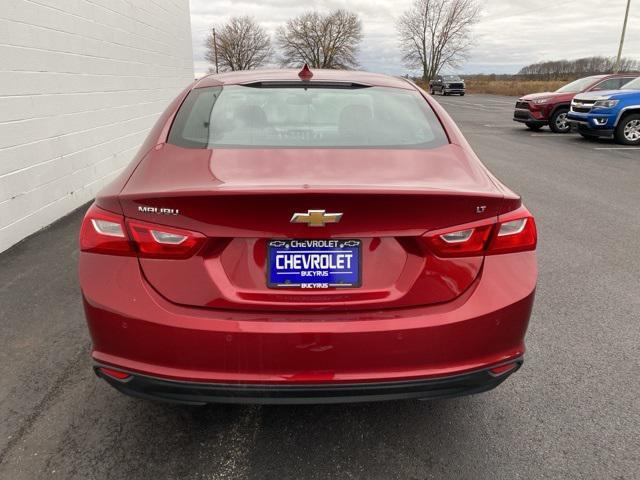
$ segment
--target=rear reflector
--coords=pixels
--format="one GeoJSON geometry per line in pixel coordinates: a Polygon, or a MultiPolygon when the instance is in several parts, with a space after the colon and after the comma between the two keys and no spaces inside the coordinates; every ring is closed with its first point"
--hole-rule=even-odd
{"type": "Polygon", "coordinates": [[[511,363],[503,365],[496,367],[495,367],[489,370],[491,374],[495,376],[499,376],[509,372],[515,369],[517,365],[517,363],[511,363]]]}
{"type": "Polygon", "coordinates": [[[98,367],[99,371],[103,374],[118,380],[123,380],[127,379],[132,376],[131,375],[125,372],[108,368],[102,367],[98,367]]]}
{"type": "Polygon", "coordinates": [[[482,255],[488,255],[535,250],[537,242],[537,233],[534,219],[525,207],[521,208],[495,218],[426,233],[423,238],[425,242],[435,255],[442,257],[460,257],[482,255]]]}

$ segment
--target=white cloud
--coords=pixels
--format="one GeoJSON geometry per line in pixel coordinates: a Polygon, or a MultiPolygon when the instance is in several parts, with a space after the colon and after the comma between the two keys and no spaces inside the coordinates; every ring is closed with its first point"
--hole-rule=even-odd
{"type": "MultiPolygon", "coordinates": [[[[468,73],[482,72],[509,73],[514,72],[524,65],[538,61],[599,55],[611,56],[617,54],[626,0],[566,0],[562,2],[546,0],[481,0],[483,7],[481,20],[474,29],[475,41],[468,60],[461,70],[468,73]]],[[[408,69],[401,62],[395,27],[397,18],[411,5],[412,0],[317,0],[312,7],[289,0],[218,0],[191,0],[191,13],[195,72],[200,75],[206,73],[210,65],[204,60],[204,40],[213,25],[221,25],[233,15],[251,15],[273,35],[277,27],[293,17],[311,8],[322,11],[338,8],[346,8],[359,14],[363,22],[364,37],[359,57],[363,69],[395,74],[407,73],[408,69]]],[[[632,5],[625,44],[625,56],[640,57],[640,5],[632,5]]]]}

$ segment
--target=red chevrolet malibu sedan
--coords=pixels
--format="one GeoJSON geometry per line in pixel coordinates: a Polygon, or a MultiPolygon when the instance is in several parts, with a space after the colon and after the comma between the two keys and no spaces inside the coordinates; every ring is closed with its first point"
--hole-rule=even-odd
{"type": "Polygon", "coordinates": [[[205,77],[185,89],[163,113],[130,166],[97,196],[81,227],[79,272],[85,311],[92,339],[95,373],[121,392],[139,397],[189,404],[218,402],[285,403],[340,402],[444,397],[481,392],[496,387],[521,366],[525,349],[524,338],[532,308],[537,277],[535,221],[518,196],[501,183],[480,162],[447,113],[422,90],[408,80],[370,73],[303,69],[300,73],[289,70],[237,72],[205,77]]]}

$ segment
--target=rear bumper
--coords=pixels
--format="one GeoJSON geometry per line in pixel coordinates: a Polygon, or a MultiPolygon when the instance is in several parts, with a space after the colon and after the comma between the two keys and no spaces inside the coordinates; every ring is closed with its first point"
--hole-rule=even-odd
{"type": "MultiPolygon", "coordinates": [[[[86,315],[93,343],[92,357],[97,363],[156,380],[164,387],[189,382],[214,385],[214,391],[221,385],[233,394],[250,389],[302,387],[304,398],[317,398],[314,389],[347,392],[354,389],[353,384],[387,384],[391,382],[419,382],[395,387],[391,398],[428,397],[430,389],[442,378],[469,374],[521,359],[525,351],[524,340],[534,299],[537,273],[535,251],[491,256],[485,259],[480,275],[467,291],[451,302],[424,307],[351,311],[273,312],[247,312],[194,308],[174,304],[161,297],[143,278],[136,258],[107,256],[82,252],[80,256],[80,278],[86,315]],[[237,385],[231,391],[226,385],[237,385]]],[[[364,394],[344,393],[341,398],[375,399],[380,393],[367,387],[364,394]]],[[[137,380],[129,385],[132,393],[141,389],[134,387],[142,381],[145,393],[149,380],[137,380]]],[[[466,387],[452,388],[451,393],[465,393],[466,387]]],[[[246,401],[259,397],[250,395],[246,401]]]]}
{"type": "Polygon", "coordinates": [[[409,399],[430,399],[445,398],[485,392],[498,386],[510,375],[519,369],[523,362],[520,358],[512,363],[511,369],[501,374],[495,374],[488,370],[481,370],[465,374],[436,378],[407,381],[319,385],[315,384],[292,385],[199,383],[200,382],[181,382],[133,374],[125,380],[118,380],[101,372],[97,363],[93,368],[96,374],[122,393],[139,398],[182,404],[197,405],[212,403],[287,404],[317,404],[363,402],[409,399]]]}
{"type": "Polygon", "coordinates": [[[443,88],[443,92],[448,93],[458,94],[462,94],[466,92],[467,91],[463,88],[443,88]]]}

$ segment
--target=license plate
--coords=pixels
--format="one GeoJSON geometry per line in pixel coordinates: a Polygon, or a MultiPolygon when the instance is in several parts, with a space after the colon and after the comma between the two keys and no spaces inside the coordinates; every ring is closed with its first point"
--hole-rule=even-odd
{"type": "Polygon", "coordinates": [[[269,288],[294,288],[313,289],[336,288],[353,288],[361,286],[361,240],[343,239],[328,239],[324,240],[269,240],[268,245],[267,284],[269,288]]]}

